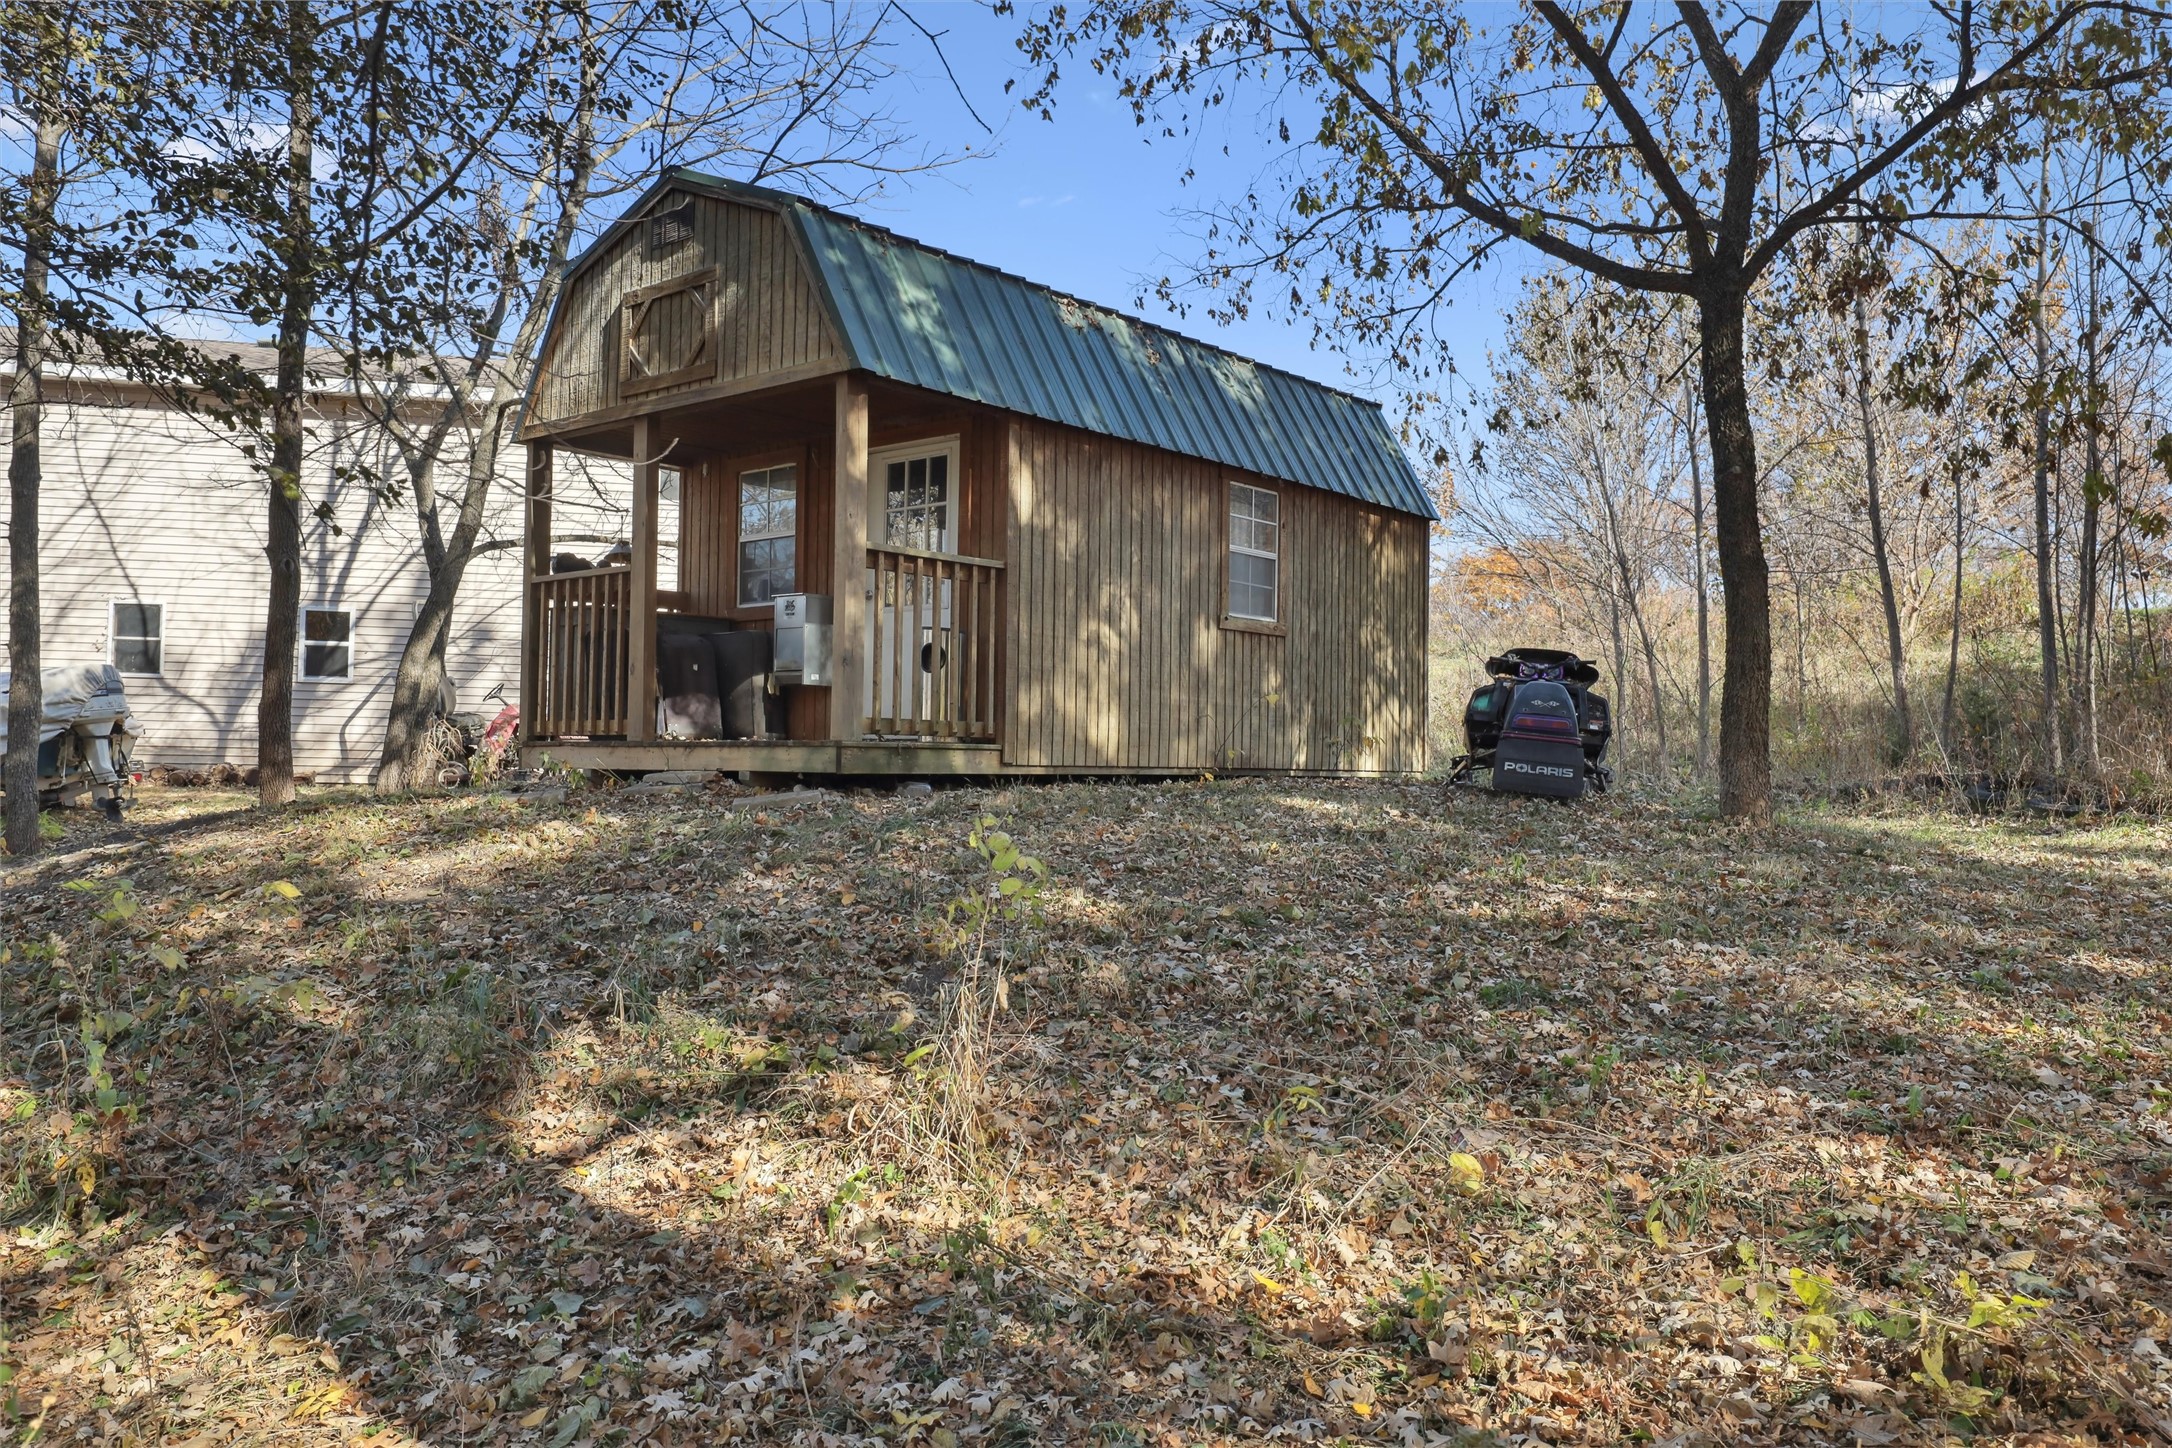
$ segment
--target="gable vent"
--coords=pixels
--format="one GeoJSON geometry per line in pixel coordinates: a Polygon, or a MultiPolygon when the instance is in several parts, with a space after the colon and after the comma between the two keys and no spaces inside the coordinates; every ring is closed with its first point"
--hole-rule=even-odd
{"type": "Polygon", "coordinates": [[[670,210],[658,213],[651,218],[649,229],[649,254],[651,259],[655,259],[694,239],[694,202],[688,201],[670,210]]]}

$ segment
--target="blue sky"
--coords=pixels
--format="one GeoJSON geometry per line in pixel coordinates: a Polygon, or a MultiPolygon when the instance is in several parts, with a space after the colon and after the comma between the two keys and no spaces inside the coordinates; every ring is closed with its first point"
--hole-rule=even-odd
{"type": "MultiPolygon", "coordinates": [[[[1312,349],[1310,322],[1261,312],[1231,327],[1218,326],[1196,305],[1183,317],[1151,298],[1151,281],[1201,256],[1197,221],[1184,215],[1243,196],[1279,152],[1259,111],[1239,104],[1219,111],[1206,135],[1171,140],[1136,125],[1111,84],[1081,65],[1069,66],[1050,122],[1025,112],[1018,97],[1037,82],[1015,45],[1025,20],[993,13],[985,0],[910,0],[912,17],[936,34],[965,99],[994,132],[983,131],[945,75],[933,49],[907,26],[894,26],[895,58],[903,71],[894,94],[894,111],[932,151],[975,154],[939,171],[897,179],[853,210],[896,231],[1105,305],[1135,313],[1272,365],[1374,397],[1398,415],[1396,379],[1350,375],[1341,355],[1312,349]]],[[[1478,274],[1441,321],[1465,379],[1484,381],[1486,347],[1499,338],[1501,309],[1517,273],[1498,264],[1478,274]]],[[[198,315],[168,321],[181,334],[236,336],[226,319],[198,315]]],[[[0,153],[11,166],[21,161],[21,127],[0,111],[0,153]]]]}
{"type": "MultiPolygon", "coordinates": [[[[889,188],[882,198],[855,209],[893,230],[1108,306],[1120,308],[1285,369],[1379,398],[1395,413],[1394,384],[1347,375],[1340,355],[1310,347],[1310,323],[1257,313],[1231,328],[1219,327],[1197,306],[1180,318],[1147,295],[1152,280],[1198,257],[1197,224],[1184,214],[1243,194],[1275,156],[1256,111],[1232,107],[1204,137],[1169,140],[1136,125],[1112,86],[1082,65],[1068,67],[1050,123],[1024,112],[1017,97],[1033,83],[1014,44],[1022,20],[995,15],[975,0],[915,0],[910,11],[930,31],[943,32],[942,49],[974,109],[996,131],[992,138],[975,124],[917,36],[902,44],[899,58],[919,72],[918,94],[901,101],[898,112],[924,126],[927,142],[947,150],[989,148],[989,153],[889,188]],[[1005,96],[1003,81],[1016,77],[1019,91],[1005,96]]],[[[1514,272],[1497,266],[1480,273],[1443,320],[1465,378],[1484,379],[1486,347],[1499,337],[1501,308],[1514,286],[1514,272]]]]}

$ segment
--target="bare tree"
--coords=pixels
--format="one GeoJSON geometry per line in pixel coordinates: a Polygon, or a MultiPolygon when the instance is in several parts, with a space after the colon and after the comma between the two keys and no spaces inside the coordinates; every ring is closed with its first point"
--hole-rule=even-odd
{"type": "Polygon", "coordinates": [[[1886,507],[1881,469],[1881,442],[1874,399],[1875,381],[1871,354],[1869,304],[1860,290],[1853,301],[1853,337],[1854,387],[1860,431],[1869,532],[1885,627],[1886,657],[1892,701],[1892,762],[1904,763],[1913,752],[1914,738],[1906,676],[1906,648],[1893,574],[1892,553],[1887,540],[1886,507]]]}
{"type": "Polygon", "coordinates": [[[2052,518],[2052,376],[2049,315],[2053,261],[2050,225],[2050,151],[2047,147],[2042,160],[2035,252],[2031,321],[2035,355],[2033,477],[2035,585],[2037,597],[2041,712],[2038,773],[2040,785],[2048,788],[2062,772],[2062,728],[2059,701],[2059,658],[2058,615],[2055,597],[2056,560],[2052,518]]]}
{"type": "MultiPolygon", "coordinates": [[[[300,613],[302,523],[305,512],[329,518],[330,502],[310,497],[308,395],[321,370],[311,352],[318,337],[339,337],[339,368],[353,376],[412,357],[428,342],[431,319],[464,304],[464,283],[446,219],[472,191],[480,157],[505,128],[535,66],[535,54],[519,46],[515,22],[536,7],[444,0],[426,7],[375,6],[325,10],[304,0],[239,0],[183,7],[199,117],[179,160],[150,175],[149,207],[197,226],[203,237],[179,272],[198,313],[273,331],[276,367],[245,449],[265,481],[268,575],[257,746],[259,803],[280,806],[294,798],[292,715],[300,613]]],[[[384,479],[365,467],[353,475],[379,489],[384,479]]]]}
{"type": "Polygon", "coordinates": [[[1480,450],[1466,495],[1457,499],[1457,529],[1524,567],[1529,582],[1552,596],[1559,612],[1607,641],[1621,709],[1622,746],[1658,774],[1667,765],[1667,691],[1655,602],[1664,591],[1666,558],[1679,552],[1681,515],[1673,490],[1681,471],[1676,418],[1654,380],[1600,362],[1587,332],[1614,322],[1602,302],[1558,284],[1533,286],[1513,316],[1510,352],[1495,365],[1490,441],[1480,450]],[[1640,681],[1643,707],[1634,707],[1640,681]]]}
{"type": "Polygon", "coordinates": [[[602,211],[653,181],[659,160],[721,168],[755,181],[786,178],[849,199],[883,178],[941,163],[911,141],[882,105],[895,69],[885,38],[891,11],[752,3],[748,0],[574,0],[538,13],[523,45],[539,58],[534,77],[485,163],[487,178],[448,219],[450,232],[472,245],[464,260],[480,280],[469,308],[448,310],[434,334],[433,356],[382,376],[357,368],[370,411],[397,441],[430,585],[401,655],[375,783],[383,791],[426,783],[428,725],[441,694],[455,609],[472,560],[507,543],[488,536],[493,490],[502,486],[504,452],[533,373],[537,349],[577,244],[595,234],[602,211]],[[439,399],[418,413],[419,383],[439,399]]]}

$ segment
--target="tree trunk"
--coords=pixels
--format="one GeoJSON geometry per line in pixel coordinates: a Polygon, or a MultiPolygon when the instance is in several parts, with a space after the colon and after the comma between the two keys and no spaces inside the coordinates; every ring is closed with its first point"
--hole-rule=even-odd
{"type": "Polygon", "coordinates": [[[402,652],[395,678],[382,754],[374,784],[379,793],[392,793],[435,785],[429,748],[430,726],[440,702],[445,676],[444,649],[465,567],[464,557],[433,570],[427,592],[402,652]]]}
{"type": "Polygon", "coordinates": [[[1962,469],[1957,465],[1952,468],[1954,491],[1953,533],[1955,575],[1954,582],[1948,668],[1945,684],[1941,726],[1942,747],[1950,760],[1955,754],[1955,717],[1959,643],[1961,634],[1964,572],[1964,499],[1962,469]]]}
{"type": "Polygon", "coordinates": [[[1870,533],[1884,616],[1893,708],[1891,763],[1904,764],[1913,750],[1913,731],[1906,683],[1904,643],[1884,523],[1880,463],[1871,385],[1868,308],[1860,294],[1854,302],[1858,413],[1862,433],[1870,533]]]}
{"type": "Polygon", "coordinates": [[[1658,764],[1661,770],[1670,769],[1660,668],[1657,657],[1656,642],[1641,609],[1632,594],[1632,619],[1639,635],[1646,668],[1648,690],[1654,717],[1658,764]]]}
{"type": "MultiPolygon", "coordinates": [[[[375,788],[382,793],[434,786],[428,736],[447,675],[446,654],[459,593],[482,528],[499,457],[504,411],[494,406],[486,410],[487,421],[474,438],[459,512],[450,541],[440,542],[435,489],[429,489],[421,518],[430,586],[401,654],[375,788]]],[[[418,488],[418,503],[426,494],[418,488]]]]}
{"type": "MultiPolygon", "coordinates": [[[[1620,685],[1620,694],[1624,702],[1628,702],[1628,662],[1621,617],[1622,609],[1620,597],[1613,587],[1607,587],[1609,625],[1613,657],[1612,661],[1614,674],[1620,685]]],[[[1629,745],[1635,734],[1617,729],[1622,739],[1622,765],[1625,770],[1630,766],[1632,758],[1642,750],[1632,751],[1629,745]]]]}
{"type": "MultiPolygon", "coordinates": [[[[1694,403],[1685,397],[1689,436],[1688,451],[1692,485],[1693,561],[1698,642],[1696,767],[1700,778],[1709,774],[1711,766],[1710,742],[1711,664],[1709,632],[1709,582],[1706,570],[1706,508],[1694,403]]],[[[1691,386],[1685,377],[1685,392],[1691,386]]]]}
{"type": "Polygon", "coordinates": [[[1761,536],[1756,448],[1746,382],[1744,344],[1746,288],[1727,279],[1709,285],[1698,298],[1703,398],[1711,449],[1717,545],[1724,598],[1725,643],[1719,765],[1721,813],[1753,824],[1769,821],[1772,811],[1770,740],[1771,637],[1768,568],[1761,536]]]}
{"type": "MultiPolygon", "coordinates": [[[[381,792],[396,792],[432,783],[424,777],[430,719],[439,699],[452,620],[466,569],[482,529],[511,413],[506,404],[495,400],[484,405],[472,438],[465,490],[450,544],[440,544],[442,525],[435,488],[418,485],[415,495],[430,578],[428,594],[401,652],[375,786],[381,792]]],[[[605,73],[589,10],[581,6],[580,85],[566,148],[570,169],[560,193],[559,207],[533,293],[524,292],[518,256],[503,257],[498,300],[490,324],[477,341],[476,362],[487,362],[495,355],[506,319],[516,304],[525,307],[506,368],[471,369],[453,406],[465,411],[472,405],[477,378],[485,378],[494,399],[524,393],[544,327],[563,284],[566,263],[584,218],[596,163],[595,118],[605,73]]],[[[424,468],[433,470],[447,428],[435,431],[424,468]]],[[[525,549],[519,582],[525,598],[529,585],[525,549]]]]}
{"type": "Polygon", "coordinates": [[[316,250],[312,226],[314,83],[313,23],[307,0],[290,0],[286,85],[288,108],[286,211],[277,248],[284,292],[276,342],[277,358],[266,545],[269,570],[262,683],[258,714],[259,805],[277,808],[295,798],[292,715],[300,605],[301,511],[307,347],[315,299],[316,250]]]}
{"type": "Polygon", "coordinates": [[[47,328],[47,294],[53,223],[61,187],[58,156],[65,129],[56,117],[43,112],[37,119],[24,225],[21,293],[15,316],[14,376],[9,397],[11,417],[10,496],[10,587],[8,743],[0,775],[0,790],[5,792],[5,844],[10,854],[24,858],[40,849],[37,768],[43,710],[39,552],[40,530],[42,377],[47,328]]]}
{"type": "MultiPolygon", "coordinates": [[[[1595,470],[1598,479],[1600,495],[1606,513],[1608,549],[1621,603],[1627,608],[1647,665],[1651,714],[1655,732],[1655,761],[1658,771],[1665,770],[1668,750],[1659,673],[1654,642],[1642,612],[1635,575],[1621,531],[1619,507],[1601,460],[1595,470]]],[[[1618,679],[1623,702],[1627,704],[1629,683],[1625,669],[1627,659],[1623,651],[1617,609],[1615,624],[1618,679]]]]}
{"type": "Polygon", "coordinates": [[[2039,221],[2034,316],[2036,406],[2034,417],[2034,556],[2040,659],[2040,702],[2041,732],[2038,757],[2039,784],[2047,789],[2054,785],[2062,769],[2059,694],[2059,650],[2057,609],[2053,595],[2055,558],[2052,542],[2050,484],[2049,335],[2045,312],[2048,305],[2049,262],[2047,225],[2039,221]]]}
{"type": "Polygon", "coordinates": [[[2077,766],[2085,778],[2093,779],[2098,771],[2097,709],[2098,667],[2097,655],[2100,587],[2099,538],[2104,490],[2100,434],[2102,423],[2099,362],[2098,263],[2094,245],[2089,250],[2089,284],[2084,335],[2086,352],[2085,465],[2082,494],[2083,507],[2077,565],[2077,606],[2074,695],[2077,766]]]}

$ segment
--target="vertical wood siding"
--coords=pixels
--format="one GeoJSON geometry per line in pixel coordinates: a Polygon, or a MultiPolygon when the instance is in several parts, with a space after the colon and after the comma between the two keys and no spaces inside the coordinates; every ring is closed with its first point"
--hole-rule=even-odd
{"type": "MultiPolygon", "coordinates": [[[[834,442],[826,433],[795,445],[771,446],[741,454],[719,454],[689,463],[683,470],[676,553],[686,613],[737,618],[744,626],[767,628],[767,618],[737,609],[737,478],[745,469],[795,459],[801,466],[798,523],[798,589],[808,593],[833,594],[834,442]]],[[[1003,558],[1007,545],[1007,431],[1003,416],[978,410],[906,425],[885,424],[879,405],[872,416],[871,439],[879,447],[956,434],[959,439],[958,509],[959,551],[970,556],[1003,558]]],[[[828,737],[827,696],[822,690],[794,689],[788,699],[790,738],[817,741],[828,737]]],[[[1001,680],[1003,659],[996,660],[997,679],[1001,680]]]]}
{"type": "MultiPolygon", "coordinates": [[[[620,405],[621,311],[626,293],[715,267],[717,334],[711,346],[718,365],[714,376],[638,394],[644,406],[735,380],[844,365],[844,354],[782,216],[758,207],[672,191],[658,201],[656,211],[692,204],[695,236],[652,259],[646,221],[634,221],[573,283],[562,305],[531,397],[529,423],[549,427],[620,405]]],[[[683,357],[690,346],[690,328],[702,323],[694,309],[677,301],[658,309],[659,355],[683,357]]]]}
{"type": "Polygon", "coordinates": [[[1023,418],[1014,421],[1008,555],[1011,598],[1005,763],[1022,766],[1099,768],[1416,771],[1424,766],[1427,522],[1321,491],[1234,473],[1224,467],[1023,418]],[[1271,486],[1280,496],[1282,637],[1222,628],[1228,482],[1271,486]]]}
{"type": "MultiPolygon", "coordinates": [[[[796,588],[805,593],[829,593],[831,580],[830,541],[834,506],[830,443],[810,441],[798,449],[772,448],[745,455],[711,457],[683,470],[679,553],[686,612],[715,617],[740,616],[743,626],[768,629],[770,620],[737,609],[737,481],[746,468],[791,460],[800,464],[796,545],[796,588]]],[[[793,689],[787,700],[789,738],[818,740],[827,736],[827,695],[817,690],[793,689]]]]}

